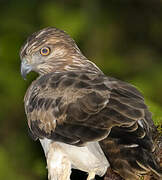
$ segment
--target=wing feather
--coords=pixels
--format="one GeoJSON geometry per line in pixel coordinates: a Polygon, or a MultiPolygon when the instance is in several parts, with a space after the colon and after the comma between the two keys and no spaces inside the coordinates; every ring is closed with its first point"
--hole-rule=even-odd
{"type": "Polygon", "coordinates": [[[43,138],[45,137],[57,141],[78,146],[82,146],[91,141],[99,141],[100,145],[110,162],[112,168],[127,180],[132,179],[137,179],[140,174],[149,172],[150,170],[154,171],[158,176],[161,172],[152,154],[155,148],[152,138],[156,129],[153,123],[150,112],[144,102],[144,99],[140,92],[134,87],[128,84],[113,78],[107,77],[102,74],[96,74],[84,72],[70,72],[54,73],[54,72],[42,76],[32,83],[27,92],[24,100],[25,104],[25,109],[27,116],[30,132],[34,138],[43,138]]]}
{"type": "Polygon", "coordinates": [[[92,73],[79,72],[75,73],[67,72],[61,73],[50,73],[40,77],[32,83],[27,92],[25,98],[25,107],[29,126],[33,134],[39,137],[43,137],[45,135],[46,137],[67,143],[78,144],[83,144],[90,141],[96,140],[100,140],[107,137],[112,127],[116,126],[121,127],[132,127],[139,120],[144,118],[144,110],[147,108],[145,104],[142,96],[135,88],[128,84],[113,78],[109,78],[101,74],[97,75],[92,73]]]}

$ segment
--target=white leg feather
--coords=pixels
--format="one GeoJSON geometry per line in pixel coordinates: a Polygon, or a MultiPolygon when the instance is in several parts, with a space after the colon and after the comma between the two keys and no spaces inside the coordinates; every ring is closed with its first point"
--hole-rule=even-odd
{"type": "Polygon", "coordinates": [[[47,161],[48,175],[48,179],[51,180],[70,180],[71,168],[71,163],[67,157],[63,152],[61,148],[58,144],[54,143],[52,143],[49,145],[49,149],[47,155],[47,161]]]}
{"type": "Polygon", "coordinates": [[[44,150],[46,157],[49,176],[49,180],[70,180],[71,168],[78,169],[89,173],[87,180],[91,180],[95,178],[95,174],[101,176],[103,176],[106,172],[107,168],[109,167],[109,163],[106,158],[102,150],[97,142],[90,143],[83,147],[79,147],[63,143],[58,142],[54,142],[48,139],[40,139],[40,141],[44,150]]]}

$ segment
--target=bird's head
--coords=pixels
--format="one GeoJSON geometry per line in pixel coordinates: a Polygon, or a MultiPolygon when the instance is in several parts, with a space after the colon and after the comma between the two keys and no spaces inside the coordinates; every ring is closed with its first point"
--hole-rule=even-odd
{"type": "Polygon", "coordinates": [[[81,61],[86,59],[82,54],[72,38],[67,34],[63,31],[56,28],[48,27],[32,34],[30,37],[28,37],[25,43],[22,47],[20,51],[21,65],[21,73],[24,78],[25,78],[27,74],[31,71],[34,71],[42,75],[53,71],[60,71],[74,69],[78,67],[82,64],[81,61]]]}

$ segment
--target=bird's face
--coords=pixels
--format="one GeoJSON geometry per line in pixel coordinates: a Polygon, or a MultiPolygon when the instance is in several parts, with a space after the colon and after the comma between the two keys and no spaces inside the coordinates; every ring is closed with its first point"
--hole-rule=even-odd
{"type": "Polygon", "coordinates": [[[44,47],[34,49],[33,51],[26,52],[26,55],[22,57],[21,68],[21,73],[24,78],[25,78],[28,73],[33,70],[34,71],[38,72],[39,68],[40,65],[46,63],[44,62],[48,62],[49,56],[51,53],[51,48],[48,46],[42,46],[44,47]]]}
{"type": "Polygon", "coordinates": [[[69,64],[72,64],[72,57],[76,56],[76,54],[80,53],[80,52],[74,41],[64,32],[55,28],[45,28],[40,31],[33,34],[27,40],[21,49],[20,53],[21,63],[21,73],[24,79],[30,71],[34,71],[40,73],[38,74],[43,74],[56,70],[60,70],[66,67],[68,63],[69,64]]]}

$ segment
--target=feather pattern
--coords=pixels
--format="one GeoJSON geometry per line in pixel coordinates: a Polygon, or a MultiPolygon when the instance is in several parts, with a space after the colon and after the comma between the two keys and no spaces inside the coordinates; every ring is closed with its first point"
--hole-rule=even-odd
{"type": "Polygon", "coordinates": [[[96,175],[103,175],[109,163],[106,161],[108,160],[112,169],[126,180],[136,180],[143,174],[150,172],[154,173],[158,176],[157,180],[162,177],[162,170],[156,161],[154,156],[155,146],[154,132],[156,132],[156,128],[152,120],[151,114],[145,104],[143,96],[134,86],[111,77],[105,76],[99,68],[82,54],[72,38],[63,31],[55,28],[47,28],[33,34],[28,38],[25,44],[22,48],[20,54],[22,61],[21,71],[23,76],[31,70],[38,72],[40,76],[34,81],[28,89],[24,99],[26,116],[27,115],[29,130],[33,140],[40,139],[46,155],[50,179],[55,180],[55,175],[53,167],[56,167],[55,171],[59,179],[66,180],[70,178],[71,164],[79,169],[85,170],[89,173],[88,180],[96,175]],[[73,158],[73,154],[78,153],[91,156],[95,162],[91,169],[79,157],[73,158]],[[51,53],[47,56],[40,56],[40,49],[43,47],[49,47],[51,53]],[[52,162],[56,160],[60,161],[62,165],[57,162],[57,168],[52,162]],[[66,177],[62,177],[64,169],[66,169],[66,177]],[[98,169],[94,168],[95,164],[98,164],[98,169]],[[76,159],[77,163],[72,164],[76,159]],[[82,162],[85,166],[81,167],[82,162]]]}
{"type": "Polygon", "coordinates": [[[104,76],[105,75],[79,71],[75,72],[49,73],[38,78],[31,86],[27,92],[25,99],[25,107],[28,119],[28,124],[33,135],[41,139],[45,137],[52,140],[78,146],[83,146],[87,143],[93,141],[100,141],[101,147],[106,150],[105,153],[111,163],[113,168],[117,171],[121,171],[121,175],[131,179],[132,177],[137,178],[139,174],[148,172],[152,166],[157,166],[152,157],[151,153],[154,149],[153,141],[149,134],[152,130],[150,128],[149,121],[147,120],[148,110],[144,102],[143,96],[132,86],[121,81],[104,76]],[[139,125],[138,121],[141,121],[144,126],[143,128],[139,125]],[[147,163],[149,156],[149,164],[147,163]],[[124,171],[126,167],[128,171],[124,171]],[[136,175],[135,172],[139,172],[136,175]]]}

